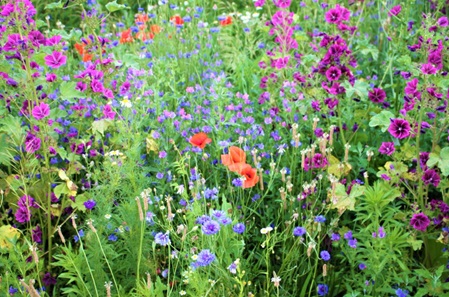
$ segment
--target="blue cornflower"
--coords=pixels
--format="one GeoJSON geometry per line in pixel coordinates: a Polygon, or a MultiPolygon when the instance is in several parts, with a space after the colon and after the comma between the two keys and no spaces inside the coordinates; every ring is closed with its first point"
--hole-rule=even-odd
{"type": "Polygon", "coordinates": [[[229,270],[231,274],[236,274],[237,272],[237,266],[238,266],[235,260],[234,262],[233,262],[228,266],[228,270],[229,270]]]}
{"type": "Polygon", "coordinates": [[[352,231],[349,231],[344,234],[344,238],[348,240],[352,239],[353,236],[352,231]]]}
{"type": "Polygon", "coordinates": [[[320,252],[320,254],[321,258],[325,261],[329,261],[331,258],[331,257],[328,251],[324,250],[320,252]]]}
{"type": "Polygon", "coordinates": [[[356,248],[357,246],[357,239],[353,238],[355,239],[351,239],[348,241],[348,245],[352,248],[356,248]]]}
{"type": "Polygon", "coordinates": [[[160,232],[155,235],[155,240],[156,244],[158,244],[162,246],[165,246],[171,243],[168,232],[164,233],[160,232]]]}
{"type": "Polygon", "coordinates": [[[228,225],[232,223],[232,220],[228,217],[224,217],[222,218],[221,218],[217,221],[221,224],[224,225],[228,225]]]}
{"type": "Polygon", "coordinates": [[[10,286],[9,289],[9,295],[11,296],[15,294],[17,291],[18,293],[18,289],[17,289],[12,286],[10,286]]]}
{"type": "Polygon", "coordinates": [[[207,235],[212,235],[218,233],[220,229],[220,224],[217,222],[213,220],[209,220],[202,225],[202,232],[207,235]]]}
{"type": "Polygon", "coordinates": [[[211,218],[210,217],[206,215],[203,215],[199,217],[195,220],[196,225],[197,224],[198,224],[202,225],[207,222],[211,220],[211,218]]]}
{"type": "Polygon", "coordinates": [[[236,187],[242,187],[243,183],[242,179],[240,178],[236,178],[232,180],[232,184],[236,187]]]}
{"type": "Polygon", "coordinates": [[[224,211],[220,210],[213,210],[211,214],[211,218],[212,217],[216,219],[220,219],[226,217],[226,213],[224,211]]]}
{"type": "Polygon", "coordinates": [[[323,215],[319,215],[315,217],[315,222],[322,223],[323,223],[327,220],[326,219],[323,215]]]}
{"type": "Polygon", "coordinates": [[[295,227],[293,230],[293,235],[298,237],[300,236],[304,236],[302,235],[306,234],[306,229],[303,227],[295,227]]]}
{"type": "Polygon", "coordinates": [[[118,240],[118,238],[115,234],[111,234],[108,236],[108,240],[111,241],[113,241],[114,242],[118,240]]]}
{"type": "Polygon", "coordinates": [[[79,241],[79,238],[80,238],[84,237],[84,233],[83,229],[80,229],[78,232],[79,236],[78,238],[78,235],[75,235],[74,238],[75,243],[79,241]]]}
{"type": "Polygon", "coordinates": [[[339,241],[341,237],[340,238],[340,234],[336,233],[333,233],[331,236],[331,240],[334,241],[339,241]]]}
{"type": "Polygon", "coordinates": [[[360,263],[359,265],[359,269],[362,270],[366,269],[366,265],[364,263],[360,263]]]}
{"type": "Polygon", "coordinates": [[[202,250],[198,255],[196,262],[198,266],[200,266],[204,267],[209,265],[215,260],[216,256],[212,253],[211,253],[209,249],[204,249],[206,250],[202,250]]]}
{"type": "Polygon", "coordinates": [[[218,196],[217,196],[219,191],[218,190],[216,187],[212,188],[213,189],[206,188],[204,192],[204,196],[207,200],[208,199],[214,200],[218,198],[218,196]]]}
{"type": "Polygon", "coordinates": [[[323,296],[327,295],[328,291],[328,286],[325,284],[319,284],[317,288],[317,292],[319,296],[323,296]]]}
{"type": "Polygon", "coordinates": [[[405,297],[409,296],[408,293],[410,293],[406,290],[405,290],[398,288],[395,292],[397,297],[405,297]]]}
{"type": "Polygon", "coordinates": [[[246,228],[244,224],[242,223],[238,223],[233,226],[233,231],[238,234],[240,234],[244,233],[244,232],[246,228]]]}

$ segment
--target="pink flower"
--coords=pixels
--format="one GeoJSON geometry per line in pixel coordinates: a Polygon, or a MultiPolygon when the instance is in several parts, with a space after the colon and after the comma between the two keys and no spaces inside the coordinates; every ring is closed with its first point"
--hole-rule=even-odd
{"type": "Polygon", "coordinates": [[[33,153],[38,150],[40,149],[41,144],[41,140],[33,134],[29,132],[25,139],[25,150],[29,153],[33,153]]]}
{"type": "Polygon", "coordinates": [[[410,125],[407,120],[406,120],[398,118],[396,119],[391,119],[391,122],[389,127],[388,130],[392,136],[399,139],[403,139],[409,137],[410,133],[410,125]]]}
{"type": "Polygon", "coordinates": [[[46,117],[50,114],[50,110],[49,105],[48,105],[44,103],[40,103],[40,104],[34,107],[32,111],[32,115],[36,120],[40,120],[46,117]]]}
{"type": "Polygon", "coordinates": [[[65,64],[66,64],[67,59],[68,58],[61,53],[56,51],[55,51],[50,55],[48,55],[44,58],[46,65],[52,68],[58,68],[65,64]]]}
{"type": "Polygon", "coordinates": [[[341,75],[341,71],[338,67],[334,66],[332,66],[325,72],[326,76],[329,81],[335,81],[339,79],[341,75]]]}
{"type": "Polygon", "coordinates": [[[390,156],[395,152],[394,142],[383,142],[380,147],[378,151],[382,154],[384,154],[390,156]]]}
{"type": "Polygon", "coordinates": [[[288,8],[290,6],[291,2],[291,0],[275,0],[274,3],[278,8],[288,8]]]}
{"type": "Polygon", "coordinates": [[[400,13],[402,8],[401,5],[396,5],[398,6],[394,6],[388,13],[388,14],[391,18],[391,16],[396,16],[400,13]]]}
{"type": "Polygon", "coordinates": [[[103,109],[103,113],[106,118],[109,119],[113,120],[115,118],[116,112],[113,111],[110,105],[105,105],[103,109]]]}
{"type": "Polygon", "coordinates": [[[422,213],[416,213],[418,214],[413,214],[413,215],[410,221],[410,225],[415,229],[421,231],[426,231],[426,230],[430,223],[430,219],[428,218],[426,214],[422,213]]]}
{"type": "Polygon", "coordinates": [[[276,59],[272,61],[272,67],[275,67],[277,69],[281,69],[286,67],[289,61],[289,56],[285,56],[287,57],[281,57],[283,58],[276,59]]]}

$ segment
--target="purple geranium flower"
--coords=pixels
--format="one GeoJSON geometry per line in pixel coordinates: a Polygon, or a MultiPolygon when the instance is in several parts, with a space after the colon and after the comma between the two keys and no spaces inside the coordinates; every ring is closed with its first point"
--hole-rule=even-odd
{"type": "Polygon", "coordinates": [[[438,186],[440,181],[440,177],[438,173],[434,170],[433,169],[429,169],[425,171],[422,177],[422,179],[425,185],[433,184],[436,188],[438,186]]]}
{"type": "Polygon", "coordinates": [[[378,151],[382,154],[386,155],[391,156],[395,151],[394,143],[392,142],[383,142],[380,147],[378,151]]]}
{"type": "Polygon", "coordinates": [[[410,221],[410,225],[415,229],[421,231],[426,231],[426,230],[430,223],[430,219],[427,216],[427,215],[421,212],[422,213],[413,214],[413,215],[410,221]]]}
{"type": "Polygon", "coordinates": [[[391,18],[391,16],[396,16],[400,13],[402,8],[401,5],[396,5],[398,6],[394,6],[388,13],[388,14],[391,18]]]}
{"type": "Polygon", "coordinates": [[[43,103],[41,103],[33,108],[32,113],[33,117],[37,120],[40,120],[44,118],[45,117],[49,116],[50,112],[50,110],[49,105],[42,102],[43,103]]]}
{"type": "Polygon", "coordinates": [[[379,88],[375,88],[371,91],[369,91],[368,96],[369,100],[370,100],[374,103],[382,103],[385,101],[386,95],[385,91],[383,89],[379,88]]]}

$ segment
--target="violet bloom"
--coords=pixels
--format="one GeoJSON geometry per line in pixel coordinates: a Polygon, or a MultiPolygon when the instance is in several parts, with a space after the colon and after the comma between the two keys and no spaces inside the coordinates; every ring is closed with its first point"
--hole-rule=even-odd
{"type": "Polygon", "coordinates": [[[278,8],[288,8],[291,4],[291,0],[275,0],[274,3],[278,8]]]}
{"type": "Polygon", "coordinates": [[[61,53],[56,51],[55,51],[50,55],[48,55],[44,58],[46,65],[52,68],[58,68],[65,64],[66,64],[67,59],[68,58],[61,53]]]}
{"type": "Polygon", "coordinates": [[[53,285],[55,285],[57,282],[56,278],[53,277],[50,273],[51,272],[47,272],[43,277],[42,281],[45,286],[47,287],[53,285]]]}
{"type": "Polygon", "coordinates": [[[438,173],[435,170],[431,169],[427,169],[424,173],[422,177],[422,179],[425,185],[433,184],[436,188],[438,186],[440,181],[440,177],[438,173]]]}
{"type": "Polygon", "coordinates": [[[32,228],[32,241],[38,243],[42,243],[42,231],[38,224],[33,230],[32,228]]]}
{"type": "Polygon", "coordinates": [[[395,151],[394,143],[392,142],[383,142],[380,147],[378,151],[382,154],[386,155],[391,156],[395,151]]]}
{"type": "Polygon", "coordinates": [[[25,150],[29,153],[33,153],[40,149],[41,145],[41,139],[37,137],[33,134],[29,132],[28,133],[25,139],[25,150]]]}
{"type": "Polygon", "coordinates": [[[424,74],[430,74],[428,75],[435,74],[437,72],[437,68],[432,64],[430,63],[426,63],[421,66],[421,72],[424,74]]]}
{"type": "Polygon", "coordinates": [[[114,120],[116,114],[117,113],[113,111],[110,105],[105,105],[103,109],[103,114],[105,117],[105,118],[109,119],[114,120]]]}
{"type": "Polygon", "coordinates": [[[333,8],[326,12],[325,17],[326,22],[335,24],[339,23],[342,19],[342,17],[340,9],[336,8],[333,8]]]}
{"type": "Polygon", "coordinates": [[[287,56],[285,57],[279,58],[272,61],[272,65],[271,66],[277,69],[281,69],[286,67],[288,64],[289,60],[289,56],[287,56]]]}
{"type": "Polygon", "coordinates": [[[427,215],[421,212],[422,213],[413,214],[413,215],[410,221],[410,225],[415,229],[421,231],[426,231],[426,230],[430,223],[430,219],[427,216],[427,215]]]}
{"type": "Polygon", "coordinates": [[[447,27],[449,25],[449,21],[447,17],[445,16],[441,17],[437,20],[438,25],[441,27],[447,27]]]}
{"type": "Polygon", "coordinates": [[[155,243],[161,245],[161,246],[165,246],[171,243],[168,232],[164,233],[160,232],[155,235],[155,243]]]}
{"type": "Polygon", "coordinates": [[[328,80],[331,81],[336,81],[340,78],[341,74],[341,70],[337,67],[335,66],[331,66],[326,72],[325,74],[328,80]]]}
{"type": "Polygon", "coordinates": [[[209,220],[202,225],[202,232],[207,235],[213,235],[219,232],[220,228],[220,224],[214,220],[209,220]]]}
{"type": "Polygon", "coordinates": [[[49,105],[42,102],[38,105],[34,107],[32,111],[32,115],[36,120],[40,120],[44,118],[45,117],[49,116],[50,112],[50,110],[49,105]]]}
{"type": "Polygon", "coordinates": [[[84,202],[84,204],[85,208],[90,210],[94,208],[96,206],[96,202],[92,199],[90,199],[84,202]]]}
{"type": "Polygon", "coordinates": [[[400,13],[402,8],[401,5],[396,5],[398,6],[394,6],[388,13],[388,14],[391,18],[391,16],[396,16],[400,13]]]}
{"type": "Polygon", "coordinates": [[[295,227],[293,230],[293,235],[297,237],[302,236],[305,234],[306,234],[306,229],[304,227],[298,226],[300,227],[295,227]]]}
{"type": "Polygon", "coordinates": [[[320,256],[322,260],[327,261],[328,261],[332,258],[331,257],[328,251],[324,250],[320,252],[320,256]]]}
{"type": "Polygon", "coordinates": [[[235,224],[232,228],[235,233],[240,234],[244,233],[244,232],[246,228],[244,224],[242,223],[239,223],[235,224]]]}
{"type": "Polygon", "coordinates": [[[374,103],[382,103],[385,101],[386,95],[385,91],[383,89],[379,88],[375,88],[371,91],[369,91],[368,96],[369,100],[370,100],[374,103]]]}
{"type": "Polygon", "coordinates": [[[216,258],[216,256],[212,253],[211,253],[209,249],[203,249],[197,256],[196,265],[194,266],[199,266],[204,267],[210,265],[216,258]]]}
{"type": "Polygon", "coordinates": [[[392,136],[399,139],[403,139],[409,137],[410,133],[410,125],[407,120],[406,120],[398,118],[396,119],[392,119],[390,120],[391,122],[389,127],[388,130],[392,136]]]}

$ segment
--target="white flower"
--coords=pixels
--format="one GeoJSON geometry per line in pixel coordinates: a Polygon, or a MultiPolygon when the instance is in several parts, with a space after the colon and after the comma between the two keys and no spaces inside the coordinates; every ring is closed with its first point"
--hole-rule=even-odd
{"type": "Polygon", "coordinates": [[[263,228],[260,230],[261,234],[266,234],[272,231],[273,229],[273,228],[269,226],[265,228],[263,228]]]}
{"type": "Polygon", "coordinates": [[[120,103],[122,107],[130,108],[132,107],[132,103],[131,102],[128,98],[128,97],[125,96],[123,100],[120,103]]]}

